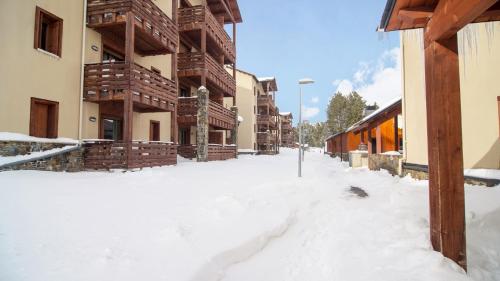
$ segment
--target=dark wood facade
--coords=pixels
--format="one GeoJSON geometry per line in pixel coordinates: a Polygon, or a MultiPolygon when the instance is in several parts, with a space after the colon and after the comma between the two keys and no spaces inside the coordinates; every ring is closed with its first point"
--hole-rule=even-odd
{"type": "Polygon", "coordinates": [[[229,97],[233,99],[232,105],[235,106],[236,90],[235,70],[236,66],[236,24],[242,21],[238,5],[236,0],[222,1],[204,0],[201,5],[193,5],[187,0],[183,0],[178,10],[178,26],[180,34],[180,45],[177,64],[177,73],[179,80],[180,91],[185,94],[178,100],[178,124],[180,133],[187,136],[181,139],[179,154],[187,158],[196,158],[196,141],[185,132],[191,132],[193,127],[197,126],[198,101],[193,90],[203,86],[209,90],[209,107],[208,111],[209,139],[208,160],[223,160],[236,157],[236,145],[227,145],[231,138],[223,138],[224,130],[228,136],[237,127],[235,113],[224,106],[224,99],[229,97]],[[232,37],[227,34],[224,26],[231,23],[233,32],[232,37]],[[226,70],[225,65],[232,65],[233,76],[226,70]]]}
{"type": "MultiPolygon", "coordinates": [[[[179,38],[175,11],[170,19],[152,0],[88,0],[87,5],[87,26],[100,33],[103,41],[123,53],[123,61],[86,64],[84,68],[84,92],[83,97],[85,101],[99,104],[101,119],[109,118],[118,122],[120,128],[117,141],[90,142],[85,145],[87,150],[85,161],[86,168],[99,169],[121,168],[128,169],[175,164],[177,147],[176,112],[178,92],[176,72],[172,71],[172,77],[164,77],[156,71],[147,69],[134,62],[134,55],[146,56],[172,54],[172,70],[176,69],[179,38]],[[152,142],[138,142],[132,140],[134,112],[140,113],[153,112],[171,112],[172,120],[172,143],[153,141],[159,138],[159,123],[150,127],[152,142]]],[[[172,1],[172,10],[177,11],[177,1],[172,1]]],[[[104,133],[101,125],[99,134],[101,139],[104,133]]]]}

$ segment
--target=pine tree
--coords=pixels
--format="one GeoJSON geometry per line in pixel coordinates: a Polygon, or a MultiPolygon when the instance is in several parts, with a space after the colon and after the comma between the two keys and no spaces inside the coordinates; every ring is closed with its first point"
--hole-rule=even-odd
{"type": "Polygon", "coordinates": [[[345,96],[340,93],[336,93],[331,99],[327,109],[327,130],[329,134],[334,134],[345,131],[348,128],[363,118],[364,109],[366,105],[366,101],[356,92],[352,92],[347,96],[345,96]]]}

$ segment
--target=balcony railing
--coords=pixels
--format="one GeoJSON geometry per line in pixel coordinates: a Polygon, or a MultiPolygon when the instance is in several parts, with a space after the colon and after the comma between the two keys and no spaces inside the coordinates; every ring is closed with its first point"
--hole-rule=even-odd
{"type": "Polygon", "coordinates": [[[225,70],[223,66],[219,64],[207,53],[195,52],[188,52],[178,54],[178,75],[180,78],[185,77],[201,77],[202,75],[206,75],[208,83],[211,83],[220,90],[226,94],[224,95],[234,97],[236,93],[236,83],[234,78],[225,70]]]}
{"type": "Polygon", "coordinates": [[[99,30],[106,30],[112,33],[119,39],[124,40],[123,29],[126,22],[126,16],[127,12],[132,12],[135,18],[136,36],[140,40],[136,40],[136,51],[145,55],[161,54],[168,53],[175,53],[178,45],[178,28],[174,22],[151,0],[88,0],[87,5],[87,23],[89,27],[99,30]],[[114,28],[121,25],[121,28],[114,28]]]}
{"type": "Polygon", "coordinates": [[[115,169],[129,169],[149,167],[169,165],[175,165],[177,162],[177,146],[171,143],[155,142],[144,142],[136,141],[127,143],[110,141],[84,141],[83,145],[85,149],[84,156],[84,165],[86,169],[106,170],[115,169]]]}
{"type": "Polygon", "coordinates": [[[260,125],[266,125],[268,124],[269,126],[274,128],[277,124],[276,121],[276,117],[272,115],[257,115],[257,123],[260,125]]]}
{"type": "Polygon", "coordinates": [[[274,108],[275,107],[275,103],[272,97],[273,96],[267,95],[260,95],[257,100],[258,106],[265,106],[269,105],[270,108],[274,108]]]}
{"type": "Polygon", "coordinates": [[[234,44],[222,25],[215,18],[207,7],[199,5],[201,6],[196,6],[184,8],[180,8],[178,14],[179,32],[186,32],[196,30],[200,30],[204,25],[207,31],[207,37],[217,45],[224,55],[231,63],[234,63],[236,58],[236,53],[234,44]]]}
{"type": "Polygon", "coordinates": [[[123,100],[125,94],[131,94],[134,102],[162,111],[173,111],[174,106],[177,102],[177,90],[175,82],[145,68],[139,65],[122,62],[87,64],[84,69],[84,99],[87,101],[96,102],[114,100],[123,100]]]}
{"type": "MultiPolygon", "coordinates": [[[[234,129],[236,124],[235,113],[227,109],[223,106],[213,101],[209,101],[209,107],[208,116],[209,124],[215,127],[224,129],[229,130],[234,129]]],[[[195,125],[197,121],[198,102],[196,96],[191,98],[179,98],[178,109],[178,120],[179,124],[190,125],[195,125]]]]}
{"type": "MultiPolygon", "coordinates": [[[[232,145],[227,145],[209,144],[208,149],[208,160],[213,161],[226,160],[236,158],[237,152],[236,146],[232,145]]],[[[196,145],[181,145],[179,148],[179,154],[185,158],[192,159],[196,158],[197,154],[196,149],[196,145]]]]}
{"type": "Polygon", "coordinates": [[[281,125],[281,129],[284,130],[292,130],[292,125],[289,123],[284,123],[281,125]]]}

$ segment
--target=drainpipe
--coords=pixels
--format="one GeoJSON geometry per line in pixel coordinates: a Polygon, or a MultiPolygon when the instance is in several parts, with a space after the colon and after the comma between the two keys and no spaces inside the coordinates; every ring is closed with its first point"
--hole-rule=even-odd
{"type": "Polygon", "coordinates": [[[407,121],[405,117],[406,113],[406,102],[405,93],[406,95],[405,88],[405,65],[404,61],[405,49],[403,37],[404,37],[404,32],[406,31],[401,31],[400,34],[400,44],[401,48],[400,52],[401,58],[401,73],[402,81],[401,85],[402,95],[402,101],[403,131],[403,161],[406,161],[407,157],[407,129],[406,131],[407,126],[406,123],[407,121]]]}
{"type": "Polygon", "coordinates": [[[83,11],[82,38],[81,53],[81,62],[80,85],[80,91],[79,110],[79,114],[78,135],[78,140],[81,141],[82,139],[83,106],[84,78],[84,66],[85,54],[86,32],[86,27],[87,5],[87,0],[84,0],[83,3],[84,4],[83,11]]]}

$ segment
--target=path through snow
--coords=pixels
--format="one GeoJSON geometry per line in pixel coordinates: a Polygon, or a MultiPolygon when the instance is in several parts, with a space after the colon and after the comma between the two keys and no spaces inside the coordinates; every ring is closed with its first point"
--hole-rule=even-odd
{"type": "Polygon", "coordinates": [[[319,280],[500,280],[500,188],[466,187],[470,276],[464,275],[461,269],[431,249],[429,242],[427,183],[393,177],[384,172],[370,172],[364,169],[349,169],[345,165],[318,152],[307,152],[303,179],[296,178],[296,151],[284,149],[279,156],[244,156],[237,160],[207,163],[180,162],[178,166],[149,169],[126,173],[81,173],[75,174],[21,171],[0,173],[0,280],[77,280],[170,280],[174,281],[319,280]],[[370,195],[362,199],[349,191],[353,185],[362,189],[370,195]]]}

